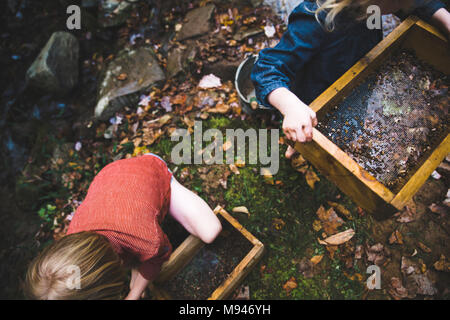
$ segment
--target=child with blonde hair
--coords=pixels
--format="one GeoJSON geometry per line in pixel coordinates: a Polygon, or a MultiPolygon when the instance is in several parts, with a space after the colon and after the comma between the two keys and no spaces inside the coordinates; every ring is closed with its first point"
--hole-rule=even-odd
{"type": "Polygon", "coordinates": [[[158,274],[163,263],[169,258],[172,251],[171,243],[160,227],[168,211],[189,232],[207,243],[211,243],[221,231],[221,223],[204,200],[178,183],[161,158],[152,154],[139,157],[117,161],[108,165],[100,171],[91,183],[86,197],[73,216],[66,236],[48,247],[30,264],[26,278],[26,293],[30,298],[44,300],[78,299],[76,300],[121,299],[136,300],[140,298],[149,284],[158,274]],[[129,293],[126,291],[126,267],[133,267],[129,293]]]}
{"type": "MultiPolygon", "coordinates": [[[[287,138],[293,141],[307,142],[312,140],[313,128],[318,124],[315,112],[308,105],[352,66],[382,40],[382,30],[370,30],[366,23],[368,7],[376,4],[384,15],[392,13],[403,16],[411,13],[437,26],[448,36],[450,32],[450,15],[442,2],[434,0],[319,0],[317,1],[304,1],[290,14],[287,30],[278,44],[273,48],[267,48],[261,51],[253,69],[251,77],[255,87],[257,98],[261,104],[278,110],[283,116],[283,130],[287,138]]],[[[290,146],[285,154],[289,159],[295,151],[290,146]]]]}

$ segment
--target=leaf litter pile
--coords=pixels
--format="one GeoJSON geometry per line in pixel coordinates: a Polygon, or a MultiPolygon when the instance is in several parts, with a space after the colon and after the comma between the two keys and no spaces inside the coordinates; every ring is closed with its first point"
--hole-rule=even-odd
{"type": "Polygon", "coordinates": [[[420,166],[448,132],[450,97],[448,93],[450,82],[449,77],[426,64],[419,61],[411,51],[402,50],[393,55],[389,60],[380,67],[378,72],[367,79],[337,106],[323,118],[318,129],[327,136],[342,149],[351,155],[357,163],[372,174],[381,182],[395,192],[399,190],[416,169],[420,166]]]}

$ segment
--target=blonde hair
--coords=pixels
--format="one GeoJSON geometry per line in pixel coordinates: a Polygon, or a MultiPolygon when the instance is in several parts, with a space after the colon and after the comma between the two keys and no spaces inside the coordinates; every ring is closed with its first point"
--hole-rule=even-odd
{"type": "Polygon", "coordinates": [[[102,235],[91,232],[82,232],[68,235],[52,244],[33,260],[28,269],[26,276],[25,294],[31,299],[44,300],[88,300],[119,299],[123,298],[126,286],[126,274],[122,261],[113,249],[107,238],[102,235]]]}
{"type": "Polygon", "coordinates": [[[333,31],[335,27],[335,20],[337,16],[345,10],[350,9],[353,18],[357,20],[365,19],[367,15],[366,10],[367,6],[374,1],[366,0],[316,0],[318,8],[315,12],[315,15],[318,22],[322,24],[319,18],[319,14],[325,11],[326,15],[324,23],[324,28],[328,31],[333,31]]]}

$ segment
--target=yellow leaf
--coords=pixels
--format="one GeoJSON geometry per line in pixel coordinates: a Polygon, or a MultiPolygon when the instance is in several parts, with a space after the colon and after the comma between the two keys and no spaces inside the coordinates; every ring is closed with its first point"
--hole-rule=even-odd
{"type": "Polygon", "coordinates": [[[320,179],[314,171],[310,168],[306,173],[305,177],[308,184],[311,188],[312,189],[314,189],[315,183],[319,181],[320,181],[320,179]]]}
{"type": "Polygon", "coordinates": [[[144,147],[135,147],[133,154],[133,158],[134,157],[147,153],[149,153],[149,151],[146,146],[142,146],[144,147]]]}
{"type": "Polygon", "coordinates": [[[295,169],[301,168],[302,167],[306,165],[307,165],[307,161],[304,159],[302,155],[298,154],[296,155],[295,155],[291,161],[291,166],[295,169]]]}
{"type": "Polygon", "coordinates": [[[242,168],[245,167],[245,161],[241,159],[237,159],[235,162],[235,164],[238,168],[242,168]]]}
{"type": "Polygon", "coordinates": [[[319,220],[315,220],[313,223],[313,228],[317,233],[321,228],[322,230],[322,225],[320,221],[319,220]]]}

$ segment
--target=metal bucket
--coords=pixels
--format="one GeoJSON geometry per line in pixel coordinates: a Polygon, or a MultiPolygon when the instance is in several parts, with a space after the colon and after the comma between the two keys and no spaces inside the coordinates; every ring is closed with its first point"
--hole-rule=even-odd
{"type": "Polygon", "coordinates": [[[271,110],[271,109],[258,103],[256,99],[255,90],[252,82],[250,77],[254,64],[259,56],[256,55],[251,55],[244,60],[240,65],[237,70],[235,78],[235,87],[238,93],[239,98],[243,109],[245,113],[249,114],[253,114],[259,110],[271,110]]]}

